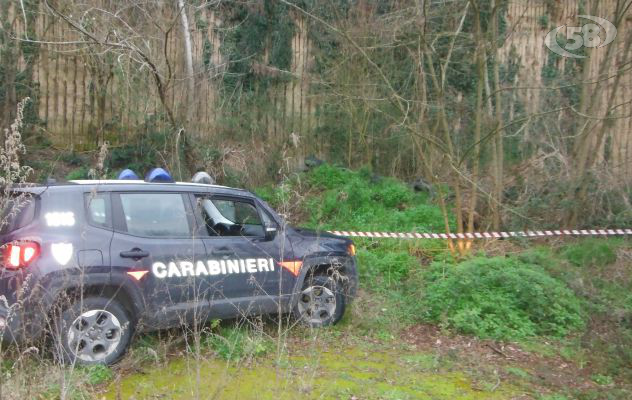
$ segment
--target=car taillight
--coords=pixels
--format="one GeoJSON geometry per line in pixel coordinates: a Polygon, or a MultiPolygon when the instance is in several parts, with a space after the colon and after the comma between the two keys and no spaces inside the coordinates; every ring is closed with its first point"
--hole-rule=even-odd
{"type": "Polygon", "coordinates": [[[22,241],[18,242],[9,243],[3,246],[3,255],[5,268],[10,269],[19,269],[27,266],[39,256],[40,252],[40,247],[37,242],[29,241],[22,241]]]}

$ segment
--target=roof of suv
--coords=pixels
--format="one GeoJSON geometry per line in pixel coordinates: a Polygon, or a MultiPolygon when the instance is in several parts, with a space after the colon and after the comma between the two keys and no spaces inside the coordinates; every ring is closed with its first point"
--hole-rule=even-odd
{"type": "Polygon", "coordinates": [[[249,190],[218,185],[206,184],[190,182],[147,182],[143,180],[119,180],[113,179],[111,180],[72,180],[65,182],[60,182],[30,185],[21,187],[21,190],[38,193],[41,193],[47,189],[60,190],[71,190],[83,187],[98,187],[108,190],[152,190],[167,191],[172,190],[176,187],[180,190],[193,191],[201,189],[218,189],[223,193],[238,192],[242,195],[252,193],[248,191],[249,190]]]}
{"type": "Polygon", "coordinates": [[[114,184],[118,185],[123,184],[123,185],[128,184],[149,185],[148,186],[160,184],[165,185],[183,185],[203,187],[216,188],[230,189],[235,190],[245,190],[220,185],[208,184],[189,182],[149,182],[142,180],[119,180],[113,179],[111,180],[70,180],[69,183],[84,185],[109,185],[114,184]]]}

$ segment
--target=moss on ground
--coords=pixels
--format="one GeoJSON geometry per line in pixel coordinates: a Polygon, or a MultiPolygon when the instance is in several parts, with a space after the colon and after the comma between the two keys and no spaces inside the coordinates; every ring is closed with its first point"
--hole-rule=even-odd
{"type": "MultiPolygon", "coordinates": [[[[237,399],[273,398],[278,399],[346,399],[354,397],[365,399],[500,399],[511,398],[519,394],[514,387],[502,384],[493,391],[474,386],[466,374],[460,371],[440,371],[429,372],[411,365],[408,361],[411,354],[402,350],[387,348],[366,348],[356,345],[326,349],[319,348],[304,349],[290,355],[284,362],[278,363],[272,354],[249,365],[227,362],[215,357],[204,358],[199,364],[199,385],[197,389],[200,398],[237,399]]],[[[109,399],[124,398],[157,398],[188,399],[196,396],[197,376],[195,358],[180,358],[163,365],[150,368],[142,372],[129,375],[111,384],[105,397],[109,399]]]]}

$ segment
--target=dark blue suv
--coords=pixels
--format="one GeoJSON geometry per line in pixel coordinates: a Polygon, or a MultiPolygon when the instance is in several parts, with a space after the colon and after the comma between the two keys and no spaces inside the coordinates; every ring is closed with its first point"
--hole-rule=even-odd
{"type": "Polygon", "coordinates": [[[12,196],[5,206],[0,238],[4,257],[0,277],[0,328],[4,341],[21,342],[49,336],[62,351],[61,361],[87,364],[115,362],[124,354],[135,332],[167,328],[213,318],[231,318],[250,315],[291,313],[300,321],[314,327],[330,325],[340,320],[357,287],[355,248],[350,239],[288,226],[266,203],[248,191],[209,184],[134,180],[103,180],[99,181],[80,181],[12,189],[12,196]]]}

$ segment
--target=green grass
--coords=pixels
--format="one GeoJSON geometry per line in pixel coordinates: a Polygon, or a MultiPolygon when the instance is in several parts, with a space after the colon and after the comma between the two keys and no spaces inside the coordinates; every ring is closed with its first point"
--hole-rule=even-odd
{"type": "MultiPolygon", "coordinates": [[[[375,179],[368,170],[353,171],[325,164],[287,183],[283,186],[274,188],[268,187],[255,190],[275,208],[282,208],[283,203],[291,200],[292,191],[297,190],[312,193],[303,206],[308,216],[306,220],[301,222],[310,227],[326,230],[333,229],[340,229],[362,231],[411,231],[422,232],[445,231],[441,209],[429,201],[427,194],[414,192],[405,184],[393,178],[383,178],[375,179]]],[[[450,216],[450,224],[454,227],[454,218],[450,216]]]]}
{"type": "Polygon", "coordinates": [[[601,239],[584,239],[578,243],[567,245],[562,252],[563,257],[573,265],[584,268],[599,267],[610,265],[616,261],[616,249],[622,242],[617,239],[611,239],[607,240],[601,239]]]}
{"type": "Polygon", "coordinates": [[[593,381],[594,382],[599,385],[605,386],[612,385],[613,381],[612,377],[605,375],[600,374],[596,374],[591,377],[593,381]]]}
{"type": "Polygon", "coordinates": [[[273,343],[260,332],[255,332],[244,327],[221,327],[218,333],[209,333],[203,340],[204,344],[212,349],[218,357],[228,361],[237,361],[248,358],[263,356],[273,349],[273,343]]]}
{"type": "Polygon", "coordinates": [[[431,371],[435,370],[439,367],[440,363],[440,357],[435,354],[425,354],[420,354],[409,355],[402,357],[402,360],[408,365],[417,370],[424,371],[431,371]]]}
{"type": "Polygon", "coordinates": [[[110,381],[114,377],[112,370],[108,367],[104,365],[93,365],[88,367],[82,368],[83,372],[86,376],[87,383],[91,385],[98,385],[110,381]]]}
{"type": "Polygon", "coordinates": [[[525,370],[521,368],[517,367],[507,367],[506,370],[509,373],[515,376],[524,380],[528,380],[531,379],[531,375],[525,370]]]}
{"type": "Polygon", "coordinates": [[[200,379],[198,383],[193,367],[196,360],[186,356],[173,359],[167,367],[160,365],[146,368],[143,372],[124,377],[118,382],[112,384],[103,396],[108,399],[123,398],[154,398],[189,399],[198,390],[202,398],[235,399],[415,399],[423,398],[476,400],[481,399],[504,399],[516,397],[521,392],[509,382],[502,382],[498,388],[481,388],[463,370],[442,368],[434,356],[421,353],[412,355],[409,351],[390,345],[376,344],[370,349],[363,348],[360,341],[356,344],[334,341],[312,341],[288,342],[288,354],[282,364],[278,364],[276,355],[270,354],[258,358],[251,364],[228,362],[216,357],[204,357],[199,362],[200,379]]]}
{"type": "Polygon", "coordinates": [[[388,287],[402,282],[419,263],[418,259],[410,254],[397,243],[385,243],[378,247],[370,250],[363,248],[359,248],[357,252],[358,264],[368,267],[361,270],[361,277],[364,282],[379,282],[388,287]]]}

